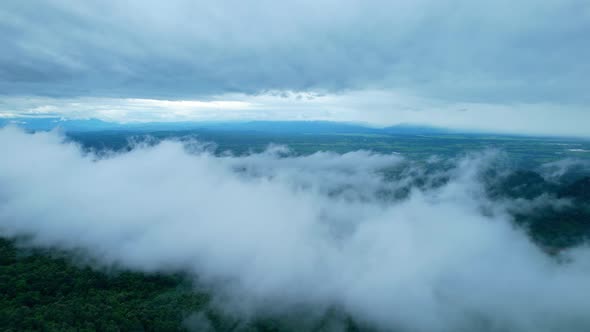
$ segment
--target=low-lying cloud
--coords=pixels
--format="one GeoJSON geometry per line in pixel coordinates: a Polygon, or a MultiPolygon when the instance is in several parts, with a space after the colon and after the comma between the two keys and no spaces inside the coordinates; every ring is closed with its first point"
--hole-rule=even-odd
{"type": "Polygon", "coordinates": [[[386,180],[383,170],[410,163],[399,156],[360,151],[343,154],[320,152],[306,156],[295,156],[283,147],[271,147],[265,152],[240,156],[213,153],[200,145],[167,140],[153,146],[138,147],[128,152],[99,155],[84,150],[55,133],[29,134],[15,128],[0,129],[0,235],[4,237],[28,236],[27,245],[83,251],[96,262],[142,271],[183,271],[228,300],[232,309],[250,313],[287,311],[300,306],[318,309],[339,308],[359,321],[380,329],[410,331],[568,331],[590,329],[587,309],[590,305],[590,252],[585,248],[572,249],[561,262],[541,251],[523,232],[513,226],[504,206],[490,203],[478,178],[492,157],[488,155],[467,156],[443,172],[449,180],[436,186],[413,187],[403,199],[387,195],[411,184],[415,174],[425,174],[415,165],[396,180],[386,180]]]}

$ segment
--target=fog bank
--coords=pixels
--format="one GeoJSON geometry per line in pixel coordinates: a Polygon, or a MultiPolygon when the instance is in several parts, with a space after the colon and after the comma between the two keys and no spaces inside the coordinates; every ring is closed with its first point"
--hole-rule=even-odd
{"type": "MultiPolygon", "coordinates": [[[[0,138],[0,237],[28,236],[27,245],[80,251],[103,266],[116,266],[142,271],[181,271],[193,276],[223,298],[227,308],[241,314],[285,312],[303,306],[317,309],[338,308],[359,321],[383,330],[422,331],[570,331],[590,329],[590,251],[586,248],[574,248],[560,261],[543,253],[522,231],[514,228],[506,209],[512,205],[490,202],[479,178],[482,171],[493,164],[493,154],[471,155],[453,162],[453,167],[441,172],[451,180],[438,186],[413,187],[406,197],[394,200],[392,194],[408,186],[418,177],[427,176],[422,166],[412,166],[394,180],[387,180],[381,171],[409,163],[402,156],[359,151],[342,154],[320,152],[306,156],[295,156],[284,147],[272,146],[264,152],[240,156],[216,154],[199,143],[167,141],[122,153],[100,154],[85,151],[56,133],[29,134],[15,128],[2,128],[0,138]]],[[[427,178],[435,182],[439,172],[427,178]]]]}

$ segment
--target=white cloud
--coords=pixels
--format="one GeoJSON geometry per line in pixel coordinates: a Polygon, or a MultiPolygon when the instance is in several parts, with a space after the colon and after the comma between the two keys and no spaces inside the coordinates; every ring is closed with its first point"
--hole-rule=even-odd
{"type": "Polygon", "coordinates": [[[82,151],[54,133],[26,134],[14,128],[0,129],[0,235],[5,236],[31,235],[29,245],[81,250],[101,264],[113,264],[142,271],[185,271],[234,301],[230,307],[269,312],[288,310],[301,305],[317,310],[331,306],[341,308],[358,320],[386,329],[403,328],[414,331],[501,330],[534,331],[577,331],[589,329],[590,252],[586,247],[573,250],[570,262],[556,262],[531,243],[524,233],[513,228],[502,206],[483,214],[481,206],[488,203],[476,176],[490,163],[489,155],[458,160],[455,168],[448,171],[450,181],[438,189],[414,190],[406,200],[389,201],[378,198],[377,191],[400,183],[382,181],[378,169],[405,163],[400,157],[359,151],[347,154],[319,153],[303,157],[289,156],[286,150],[274,148],[264,153],[240,157],[228,155],[216,156],[194,145],[187,147],[178,142],[168,142],[102,158],[82,151]]]}

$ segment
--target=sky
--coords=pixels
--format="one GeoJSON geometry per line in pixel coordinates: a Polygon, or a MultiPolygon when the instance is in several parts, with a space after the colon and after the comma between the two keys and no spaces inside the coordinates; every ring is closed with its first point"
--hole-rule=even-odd
{"type": "Polygon", "coordinates": [[[55,116],[70,118],[96,118],[112,121],[322,120],[356,122],[382,126],[406,123],[488,131],[587,136],[590,131],[590,78],[590,42],[590,2],[583,0],[511,1],[505,0],[478,2],[464,0],[366,1],[303,0],[299,1],[169,1],[133,0],[127,1],[4,0],[0,5],[0,117],[55,116]]]}

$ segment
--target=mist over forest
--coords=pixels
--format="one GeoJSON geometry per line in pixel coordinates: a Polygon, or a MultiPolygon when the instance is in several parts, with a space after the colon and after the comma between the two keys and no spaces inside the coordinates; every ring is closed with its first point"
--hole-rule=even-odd
{"type": "MultiPolygon", "coordinates": [[[[7,290],[3,294],[3,323],[18,326],[19,305],[57,329],[84,325],[73,318],[62,325],[45,310],[52,301],[66,301],[85,292],[81,299],[92,299],[90,291],[132,288],[130,302],[113,301],[105,310],[112,313],[117,305],[144,310],[107,318],[97,314],[86,317],[95,329],[151,330],[157,325],[145,315],[150,310],[162,316],[161,329],[217,330],[420,331],[581,331],[590,327],[586,309],[590,303],[590,251],[586,245],[590,232],[590,170],[585,159],[558,159],[533,166],[515,161],[508,152],[493,148],[470,150],[454,155],[432,155],[427,158],[367,150],[298,152],[277,142],[262,149],[233,151],[194,135],[158,138],[158,134],[123,136],[127,148],[114,148],[54,131],[30,133],[15,127],[0,128],[0,235],[3,239],[3,275],[20,278],[15,269],[38,265],[75,271],[72,277],[93,280],[84,288],[59,289],[44,286],[25,298],[7,290]]],[[[41,286],[28,279],[22,291],[41,286]]],[[[14,281],[4,277],[3,288],[14,281]]]]}

